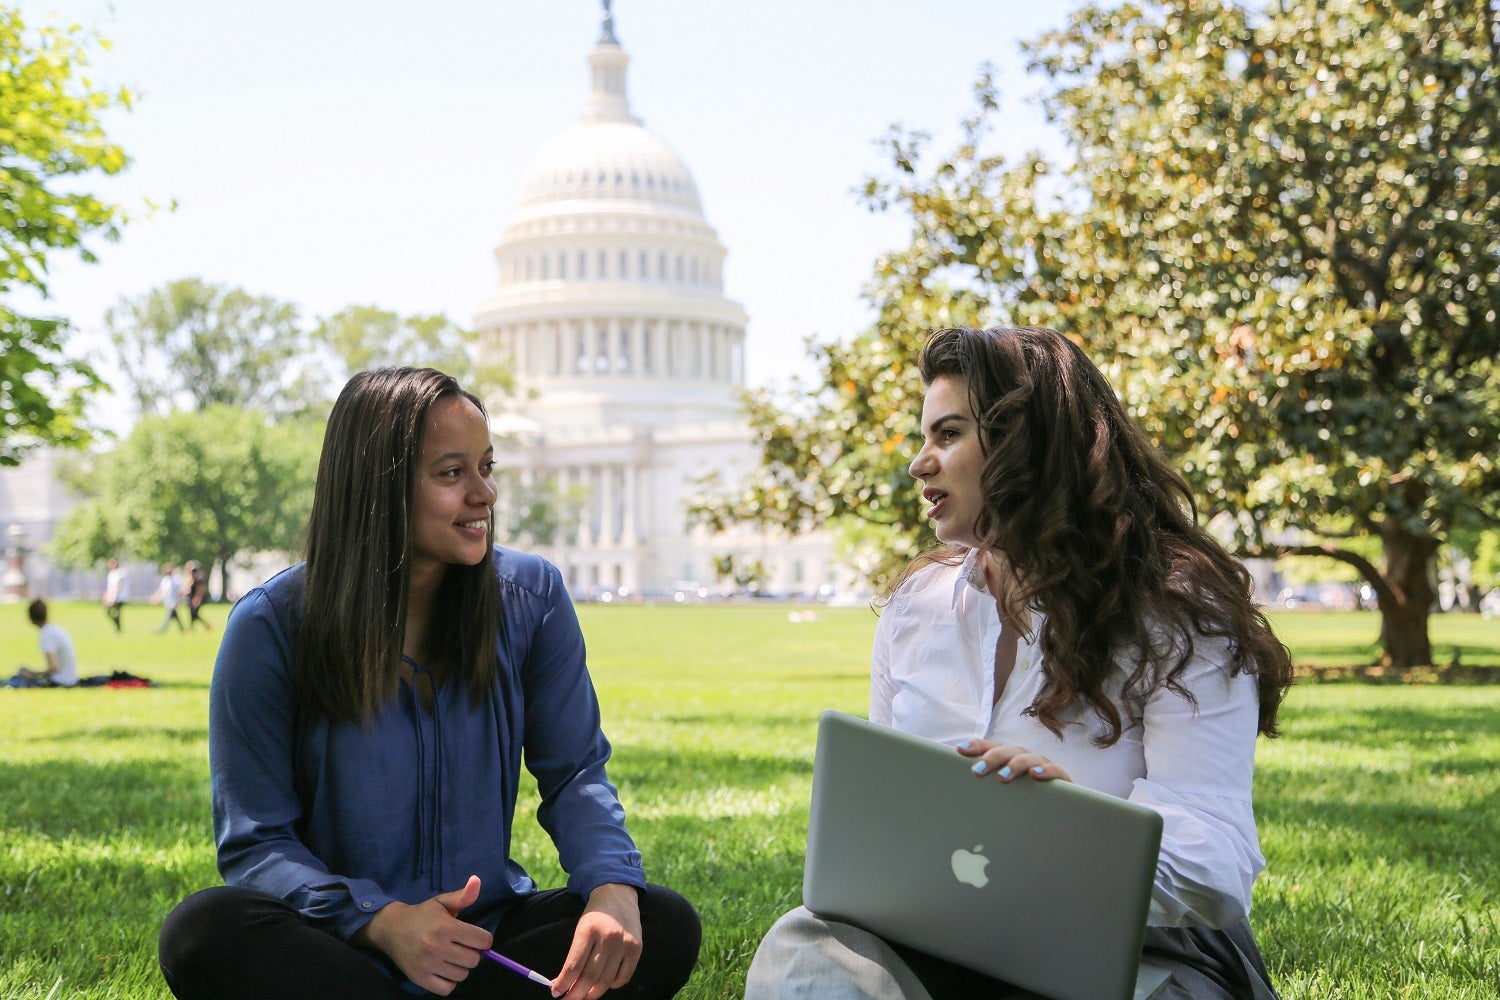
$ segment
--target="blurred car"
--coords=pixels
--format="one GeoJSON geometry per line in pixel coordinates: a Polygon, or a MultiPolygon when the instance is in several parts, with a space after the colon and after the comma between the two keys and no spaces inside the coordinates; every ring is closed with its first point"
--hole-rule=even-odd
{"type": "Polygon", "coordinates": [[[1350,610],[1359,606],[1356,589],[1351,585],[1342,583],[1321,583],[1285,587],[1277,594],[1276,605],[1288,609],[1321,610],[1333,609],[1340,610],[1350,610]]]}

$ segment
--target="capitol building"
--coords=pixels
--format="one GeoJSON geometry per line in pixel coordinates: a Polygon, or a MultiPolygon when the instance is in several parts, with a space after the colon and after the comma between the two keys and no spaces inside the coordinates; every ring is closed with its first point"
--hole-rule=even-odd
{"type": "Polygon", "coordinates": [[[687,503],[708,481],[737,486],[759,466],[760,449],[740,411],[745,379],[746,311],[723,293],[724,246],[706,219],[693,177],[679,156],[634,115],[627,95],[628,56],[620,44],[606,3],[601,36],[587,58],[591,85],[582,117],[543,144],[530,161],[517,209],[494,252],[499,288],[476,314],[481,360],[513,371],[518,392],[492,412],[502,497],[497,507],[497,536],[541,553],[559,566],[575,596],[693,595],[734,589],[730,576],[751,570],[767,592],[810,595],[848,584],[848,574],[833,563],[828,535],[820,531],[794,537],[746,525],[719,534],[688,524],[687,503]]]}

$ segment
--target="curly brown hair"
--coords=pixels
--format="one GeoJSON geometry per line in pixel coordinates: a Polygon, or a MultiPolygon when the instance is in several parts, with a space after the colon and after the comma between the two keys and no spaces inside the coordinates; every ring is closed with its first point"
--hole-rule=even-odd
{"type": "Polygon", "coordinates": [[[1105,377],[1078,346],[1056,330],[1041,328],[948,328],[930,335],[918,362],[924,386],[943,376],[965,379],[985,458],[981,481],[986,501],[974,528],[983,548],[1003,553],[1013,573],[1016,606],[1038,606],[1046,612],[1039,639],[1047,666],[1046,682],[1028,712],[1056,734],[1081,705],[1099,717],[1107,731],[1096,741],[1106,746],[1119,740],[1124,722],[1105,685],[1122,661],[1130,665],[1123,691],[1140,695],[1164,687],[1193,700],[1179,680],[1201,638],[1227,639],[1230,674],[1249,673],[1258,681],[1260,734],[1276,736],[1278,710],[1293,677],[1290,656],[1253,600],[1250,574],[1200,524],[1190,488],[1128,416],[1105,377]]]}

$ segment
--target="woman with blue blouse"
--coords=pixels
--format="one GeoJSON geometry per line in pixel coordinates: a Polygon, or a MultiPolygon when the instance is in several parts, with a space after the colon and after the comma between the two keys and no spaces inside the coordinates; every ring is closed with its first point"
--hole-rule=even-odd
{"type": "Polygon", "coordinates": [[[673,997],[691,975],[701,935],[697,915],[680,895],[648,882],[605,765],[610,756],[573,606],[557,569],[541,558],[492,545],[493,453],[484,406],[446,374],[405,367],[358,373],[333,406],[320,460],[304,561],[241,598],[226,626],[210,690],[209,744],[218,867],[227,885],[195,893],[168,915],[159,941],[162,973],[178,998],[535,997],[673,997]],[[542,796],[536,812],[569,875],[566,888],[541,891],[511,854],[511,834],[524,761],[542,796]]]}

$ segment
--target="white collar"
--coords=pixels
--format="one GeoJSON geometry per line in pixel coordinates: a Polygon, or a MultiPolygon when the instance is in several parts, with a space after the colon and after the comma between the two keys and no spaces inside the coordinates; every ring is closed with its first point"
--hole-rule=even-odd
{"type": "Polygon", "coordinates": [[[981,550],[975,548],[968,551],[959,567],[958,579],[955,583],[954,599],[956,603],[960,595],[962,587],[966,585],[978,591],[986,597],[991,597],[985,576],[981,550]]]}

